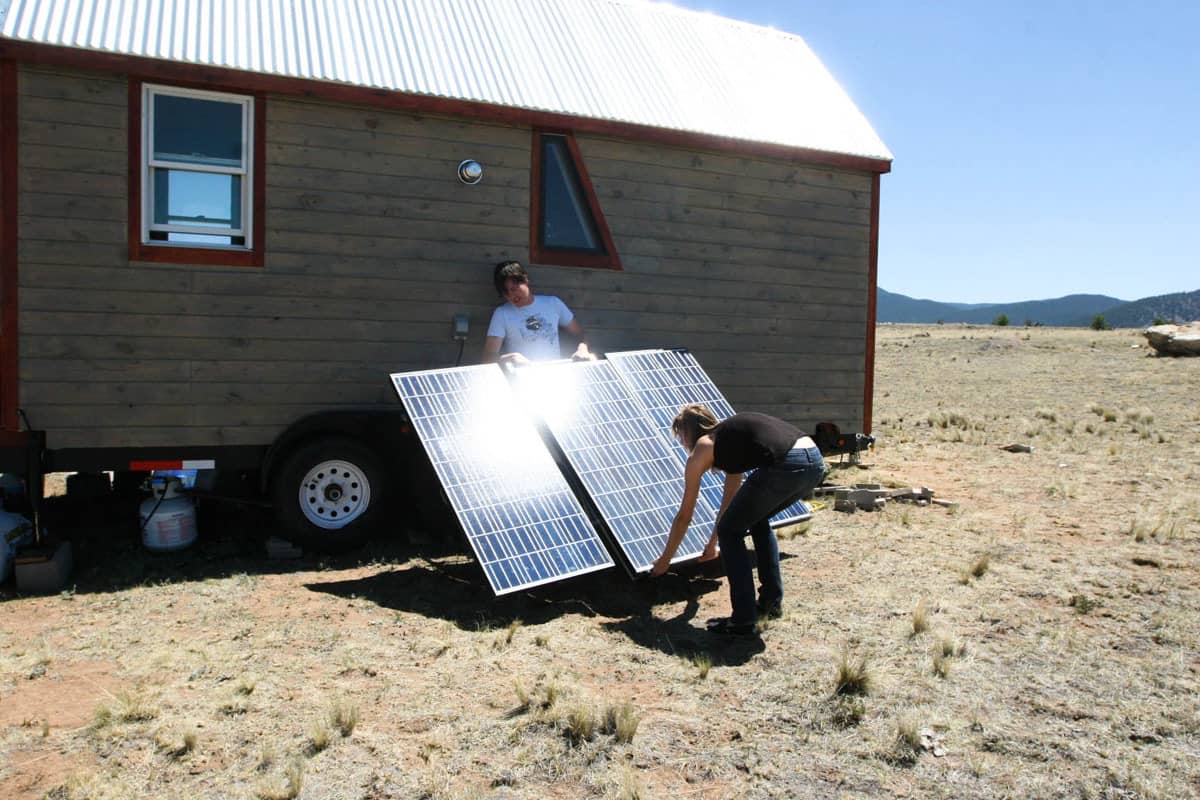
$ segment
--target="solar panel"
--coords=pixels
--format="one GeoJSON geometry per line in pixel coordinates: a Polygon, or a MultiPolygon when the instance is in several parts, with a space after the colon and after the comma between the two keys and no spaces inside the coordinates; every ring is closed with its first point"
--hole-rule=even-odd
{"type": "MultiPolygon", "coordinates": [[[[686,463],[688,452],[676,441],[671,429],[671,422],[681,407],[693,403],[705,404],[720,420],[734,415],[735,411],[689,351],[654,349],[650,350],[609,353],[605,356],[641,403],[660,431],[671,444],[677,458],[686,463]]],[[[811,508],[802,501],[797,501],[771,518],[772,527],[778,527],[811,519],[811,508]]],[[[701,493],[715,509],[720,508],[723,491],[723,475],[706,472],[702,480],[701,493]]]]}
{"type": "MultiPolygon", "coordinates": [[[[607,361],[543,363],[515,371],[519,395],[538,412],[595,505],[632,571],[647,572],[661,553],[683,495],[683,468],[640,405],[607,361]]],[[[672,562],[678,562],[700,556],[712,532],[715,513],[711,505],[700,496],[688,530],[672,562]]]]}
{"type": "Polygon", "coordinates": [[[534,426],[524,414],[512,412],[517,405],[510,385],[497,364],[392,374],[392,381],[474,552],[492,588],[499,595],[612,566],[613,561],[534,426]]]}

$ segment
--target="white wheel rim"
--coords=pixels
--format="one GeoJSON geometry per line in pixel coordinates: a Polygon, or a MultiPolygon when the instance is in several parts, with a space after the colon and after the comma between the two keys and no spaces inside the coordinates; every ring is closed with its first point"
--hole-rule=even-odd
{"type": "Polygon", "coordinates": [[[370,503],[370,485],[365,473],[361,468],[351,462],[340,460],[328,460],[315,465],[306,475],[299,488],[299,502],[302,513],[309,522],[319,528],[330,530],[340,529],[364,514],[370,503]]]}

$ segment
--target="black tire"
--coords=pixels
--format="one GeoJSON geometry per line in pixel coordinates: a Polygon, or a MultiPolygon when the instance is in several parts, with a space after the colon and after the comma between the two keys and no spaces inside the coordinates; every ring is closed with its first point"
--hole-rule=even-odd
{"type": "Polygon", "coordinates": [[[271,495],[276,519],[288,537],[303,548],[324,553],[344,552],[362,546],[387,520],[392,493],[388,474],[378,456],[369,448],[356,440],[334,436],[325,436],[304,442],[287,456],[271,480],[271,495]]]}

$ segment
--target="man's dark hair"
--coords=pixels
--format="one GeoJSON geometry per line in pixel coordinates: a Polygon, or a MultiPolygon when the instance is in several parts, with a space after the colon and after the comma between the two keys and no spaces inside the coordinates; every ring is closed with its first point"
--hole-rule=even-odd
{"type": "Polygon", "coordinates": [[[522,283],[529,283],[529,276],[522,264],[515,260],[508,260],[497,263],[494,268],[493,281],[496,290],[501,297],[505,297],[505,287],[507,279],[512,279],[522,283]]]}

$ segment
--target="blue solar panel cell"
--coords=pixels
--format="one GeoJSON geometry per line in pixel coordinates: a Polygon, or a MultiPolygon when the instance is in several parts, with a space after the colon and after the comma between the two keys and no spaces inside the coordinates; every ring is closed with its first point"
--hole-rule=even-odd
{"type": "MultiPolygon", "coordinates": [[[[647,572],[662,551],[682,498],[683,472],[681,464],[621,379],[607,361],[541,364],[517,370],[516,379],[521,397],[540,415],[600,513],[632,571],[647,572]]],[[[702,496],[698,501],[691,525],[673,561],[682,561],[699,556],[712,532],[715,514],[711,505],[702,496]]]]}
{"type": "Polygon", "coordinates": [[[395,374],[391,378],[438,478],[494,593],[499,595],[612,566],[613,561],[530,420],[511,411],[516,402],[509,383],[496,364],[395,374]]]}
{"type": "MultiPolygon", "coordinates": [[[[680,462],[686,462],[687,451],[677,443],[671,430],[671,422],[681,407],[693,403],[701,403],[710,408],[719,419],[727,418],[736,412],[690,352],[679,350],[657,350],[649,350],[608,353],[606,357],[668,441],[680,462]]],[[[771,518],[771,524],[776,527],[811,519],[811,508],[802,501],[798,501],[771,518]]],[[[723,475],[707,472],[702,479],[701,493],[713,507],[719,509],[723,492],[723,475]]]]}

